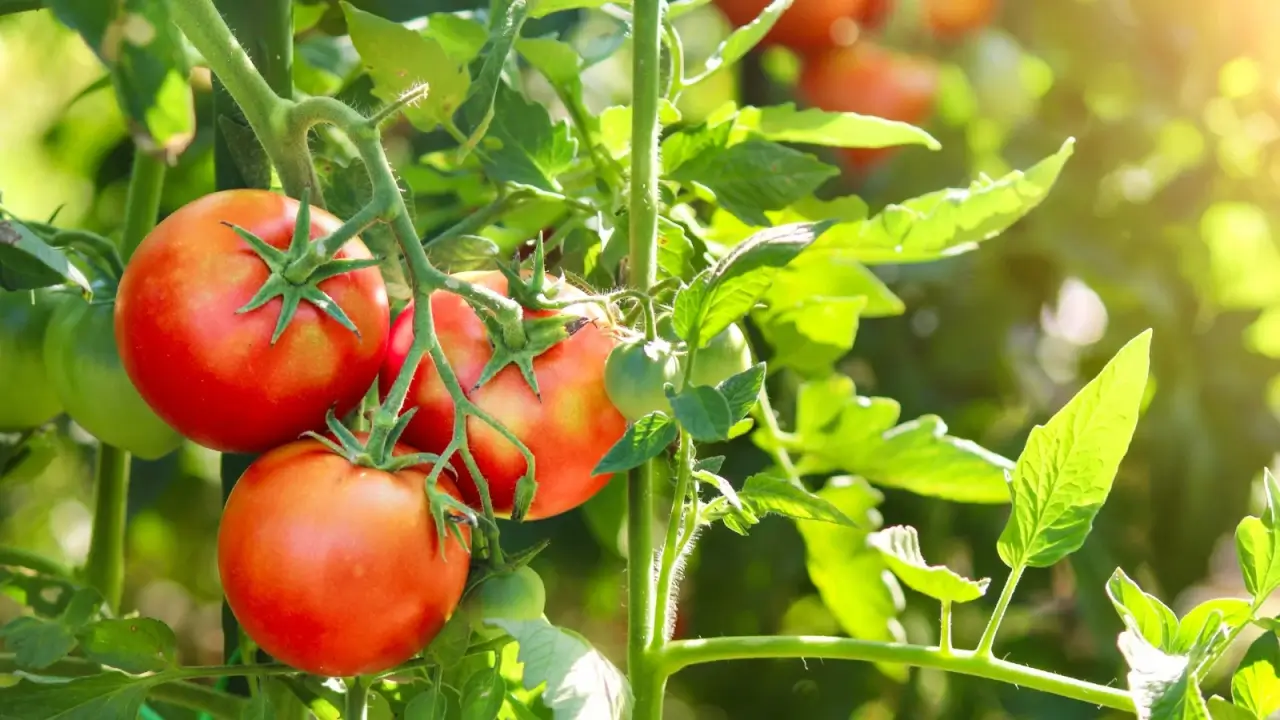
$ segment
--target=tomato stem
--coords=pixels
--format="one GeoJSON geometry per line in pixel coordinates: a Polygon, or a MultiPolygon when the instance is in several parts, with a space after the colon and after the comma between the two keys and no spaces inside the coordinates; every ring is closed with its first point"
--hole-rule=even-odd
{"type": "Polygon", "coordinates": [[[349,678],[347,685],[347,690],[344,710],[342,716],[344,720],[367,720],[368,710],[369,684],[364,678],[360,677],[349,678]]]}
{"type": "Polygon", "coordinates": [[[660,647],[668,638],[667,630],[671,627],[671,619],[674,614],[674,606],[672,602],[674,573],[683,553],[689,546],[681,541],[681,531],[690,490],[694,452],[692,437],[682,428],[680,432],[680,444],[677,459],[677,477],[665,542],[660,551],[660,570],[657,582],[654,624],[657,630],[652,642],[655,647],[660,647]]]}
{"type": "Polygon", "coordinates": [[[135,149],[126,202],[126,212],[120,247],[120,252],[125,262],[156,223],[160,200],[166,174],[166,166],[161,160],[139,149],[135,149]]]}
{"type": "Polygon", "coordinates": [[[996,606],[979,642],[975,655],[982,657],[990,657],[997,633],[1018,584],[1025,569],[1026,565],[1018,565],[1012,569],[999,598],[996,606]]]}
{"type": "Polygon", "coordinates": [[[97,460],[94,519],[89,550],[85,568],[85,576],[89,584],[101,593],[105,602],[114,611],[120,610],[124,581],[124,554],[127,502],[130,467],[130,455],[127,451],[101,443],[97,460]]]}

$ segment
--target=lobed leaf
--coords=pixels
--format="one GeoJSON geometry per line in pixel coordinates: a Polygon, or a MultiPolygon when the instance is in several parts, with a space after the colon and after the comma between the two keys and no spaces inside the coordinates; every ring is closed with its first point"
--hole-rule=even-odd
{"type": "Polygon", "coordinates": [[[494,16],[491,20],[489,35],[478,57],[479,68],[475,73],[475,79],[465,99],[454,115],[454,121],[461,130],[469,136],[467,145],[472,146],[486,133],[490,123],[498,114],[495,104],[502,81],[503,70],[523,26],[529,16],[529,3],[525,0],[499,0],[490,8],[494,16]]]}
{"type": "Polygon", "coordinates": [[[593,470],[593,474],[598,475],[622,472],[638,466],[662,453],[678,437],[678,427],[672,418],[661,412],[656,411],[641,418],[629,427],[622,438],[608,451],[593,470]]]}
{"type": "Polygon", "coordinates": [[[669,179],[684,183],[701,184],[714,192],[720,205],[746,223],[766,227],[772,224],[764,211],[781,209],[811,194],[826,181],[839,173],[838,169],[822,162],[814,156],[763,139],[749,139],[744,142],[722,149],[713,145],[701,150],[696,156],[682,162],[669,171],[669,179]]]}
{"type": "Polygon", "coordinates": [[[479,151],[482,163],[490,179],[496,182],[509,182],[554,192],[562,189],[555,177],[572,166],[577,150],[577,143],[567,122],[553,123],[547,110],[542,104],[532,102],[506,84],[500,84],[493,106],[495,115],[487,128],[486,138],[479,151]]]}
{"type": "Polygon", "coordinates": [[[895,526],[872,533],[868,538],[868,543],[881,552],[889,567],[904,584],[919,592],[943,602],[965,603],[984,596],[991,579],[971,580],[951,570],[945,566],[929,565],[922,555],[916,528],[907,526],[895,526]]]}
{"type": "Polygon", "coordinates": [[[4,720],[134,720],[140,711],[148,690],[156,681],[154,676],[139,679],[117,672],[106,672],[74,679],[40,678],[38,682],[28,676],[12,686],[0,688],[0,711],[4,720]]]}
{"type": "Polygon", "coordinates": [[[558,720],[622,720],[630,715],[632,700],[631,690],[625,676],[583,637],[571,631],[553,626],[544,619],[522,621],[490,620],[486,622],[501,628],[516,639],[519,646],[518,659],[524,666],[523,685],[532,691],[545,683],[541,699],[558,720]]]}

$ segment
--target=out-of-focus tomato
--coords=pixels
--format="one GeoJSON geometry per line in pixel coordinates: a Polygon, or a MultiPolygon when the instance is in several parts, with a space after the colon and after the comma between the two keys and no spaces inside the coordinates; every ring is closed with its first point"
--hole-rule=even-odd
{"type": "MultiPolygon", "coordinates": [[[[802,54],[833,48],[855,40],[858,32],[858,25],[864,13],[870,11],[874,14],[885,0],[796,0],[780,17],[762,42],[767,45],[782,45],[802,54]]],[[[716,0],[716,4],[735,28],[749,24],[770,4],[770,0],[716,0]]]]}
{"type": "Polygon", "coordinates": [[[46,290],[32,291],[0,291],[0,432],[20,431],[42,425],[63,410],[57,393],[49,381],[43,347],[51,317],[64,295],[46,290]]]}
{"type": "Polygon", "coordinates": [[[936,37],[951,39],[971,32],[987,25],[991,22],[998,8],[998,0],[924,0],[924,8],[926,21],[931,31],[936,37]]]}

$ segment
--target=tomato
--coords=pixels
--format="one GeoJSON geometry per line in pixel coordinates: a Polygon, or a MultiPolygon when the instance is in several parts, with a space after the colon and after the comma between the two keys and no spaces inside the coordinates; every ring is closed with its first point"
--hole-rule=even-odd
{"type": "MultiPolygon", "coordinates": [[[[865,40],[853,47],[837,49],[808,59],[802,67],[799,83],[800,93],[809,104],[828,111],[853,112],[919,125],[931,115],[939,81],[938,68],[932,59],[905,55],[887,50],[865,40]]],[[[893,148],[859,149],[843,149],[846,159],[855,169],[868,170],[881,163],[894,152],[893,148]]]]}
{"type": "MultiPolygon", "coordinates": [[[[353,676],[390,669],[413,656],[433,639],[453,613],[465,588],[469,564],[468,549],[447,531],[443,556],[423,483],[429,468],[420,465],[392,473],[354,465],[316,440],[307,439],[280,446],[256,460],[234,486],[224,510],[218,537],[218,563],[223,589],[235,617],[251,638],[276,659],[306,672],[327,676],[353,676]]],[[[457,489],[447,476],[440,477],[438,488],[457,497],[457,489]]],[[[394,451],[397,456],[417,451],[399,443],[394,451]]],[[[461,526],[462,535],[469,541],[469,528],[461,526]]]]}
{"type": "Polygon", "coordinates": [[[671,412],[670,404],[665,395],[664,385],[669,382],[679,388],[681,384],[682,374],[679,360],[669,343],[661,339],[646,343],[643,339],[618,345],[609,355],[605,367],[605,386],[610,400],[625,417],[634,421],[653,411],[671,412]]]}
{"type": "Polygon", "coordinates": [[[932,33],[938,38],[954,38],[988,25],[992,20],[997,10],[998,0],[924,0],[924,9],[926,21],[932,33]]]}
{"type": "MultiPolygon", "coordinates": [[[[288,247],[299,203],[282,195],[260,190],[235,190],[211,194],[188,204],[162,221],[140,244],[123,275],[116,302],[116,332],[125,366],[145,400],[171,425],[196,442],[221,451],[260,452],[296,438],[305,431],[322,429],[329,408],[341,415],[355,406],[373,382],[385,353],[390,321],[386,289],[377,268],[367,268],[326,279],[318,285],[343,309],[359,331],[358,336],[305,300],[275,345],[270,343],[282,304],[280,297],[249,313],[236,313],[255,295],[270,273],[266,265],[225,222],[237,224],[277,248],[288,247]]],[[[311,237],[316,238],[336,230],[342,222],[318,208],[311,208],[311,237]]],[[[356,237],[340,248],[337,258],[369,258],[369,251],[356,237]]]]}
{"type": "MultiPolygon", "coordinates": [[[[471,401],[503,423],[534,454],[537,492],[526,519],[541,519],[578,507],[602,488],[611,475],[593,475],[594,466],[625,432],[626,420],[609,400],[603,379],[607,356],[615,346],[614,329],[603,312],[592,304],[574,305],[561,312],[592,320],[532,361],[542,396],[537,398],[515,365],[506,367],[477,390],[471,391],[493,350],[479,316],[461,297],[441,290],[431,295],[433,319],[441,347],[471,401]]],[[[428,452],[442,453],[453,437],[454,412],[452,400],[428,356],[416,371],[407,403],[420,409],[403,434],[405,441],[428,452]]],[[[495,512],[509,517],[514,505],[515,486],[526,470],[526,462],[518,448],[485,423],[472,416],[467,421],[469,446],[489,486],[495,512]]],[[[394,382],[412,344],[414,308],[411,304],[396,320],[380,382],[384,396],[394,382]]],[[[464,272],[454,276],[504,294],[507,290],[507,279],[497,271],[464,272]]],[[[479,508],[479,495],[459,457],[452,460],[459,473],[459,486],[468,503],[479,508]]],[[[569,300],[585,295],[567,284],[560,295],[569,300]]],[[[526,311],[529,317],[548,315],[543,311],[526,311]]]]}
{"type": "Polygon", "coordinates": [[[732,376],[745,371],[751,367],[753,363],[746,337],[738,325],[732,324],[725,330],[713,337],[709,343],[698,351],[695,359],[691,381],[694,386],[703,385],[714,386],[732,376]]]}
{"type": "Polygon", "coordinates": [[[151,410],[134,386],[125,370],[118,352],[113,331],[113,309],[111,303],[99,301],[91,303],[77,297],[65,300],[54,313],[45,339],[44,352],[50,382],[70,418],[104,443],[126,450],[144,459],[157,459],[176,449],[182,437],[151,410]]]}
{"type": "Polygon", "coordinates": [[[526,565],[512,572],[496,575],[485,580],[476,589],[476,604],[479,615],[482,619],[532,620],[543,617],[546,598],[544,585],[538,574],[526,565]]]}
{"type": "MultiPolygon", "coordinates": [[[[880,0],[796,0],[779,18],[761,43],[768,45],[781,45],[801,53],[806,53],[836,47],[857,37],[857,24],[867,6],[877,4],[880,0]]],[[[770,0],[716,0],[716,4],[735,28],[749,24],[770,4],[770,0]]]]}
{"type": "Polygon", "coordinates": [[[62,404],[48,377],[43,348],[50,319],[64,295],[46,290],[33,291],[0,291],[0,432],[22,431],[41,425],[62,412],[62,404]]]}

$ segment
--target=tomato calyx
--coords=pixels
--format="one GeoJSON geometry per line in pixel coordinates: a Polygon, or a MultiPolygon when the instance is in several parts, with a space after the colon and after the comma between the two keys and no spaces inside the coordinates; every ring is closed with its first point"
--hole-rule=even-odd
{"type": "Polygon", "coordinates": [[[337,249],[342,243],[332,242],[333,237],[355,236],[345,225],[327,238],[311,241],[309,193],[304,189],[296,216],[294,233],[287,250],[275,248],[250,231],[228,222],[222,223],[238,234],[270,269],[270,275],[257,292],[237,313],[246,313],[259,309],[276,297],[282,297],[282,307],[270,341],[273,346],[289,325],[302,301],[306,301],[359,337],[359,330],[341,307],[317,285],[325,280],[376,265],[377,258],[333,259],[325,248],[337,249]]]}

